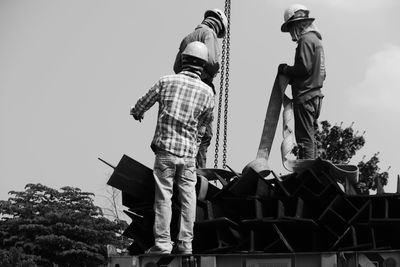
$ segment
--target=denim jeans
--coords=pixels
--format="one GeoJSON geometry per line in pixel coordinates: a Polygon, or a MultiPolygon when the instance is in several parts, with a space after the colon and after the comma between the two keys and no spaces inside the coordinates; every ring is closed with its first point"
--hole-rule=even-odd
{"type": "Polygon", "coordinates": [[[315,134],[318,129],[318,119],[320,114],[322,102],[322,97],[317,96],[313,98],[308,100],[303,103],[294,103],[293,107],[295,123],[295,135],[296,141],[299,147],[299,152],[298,159],[315,159],[317,156],[317,147],[315,138],[315,134]]]}
{"type": "Polygon", "coordinates": [[[196,195],[195,186],[197,180],[195,170],[195,158],[178,157],[165,151],[157,151],[155,160],[154,171],[153,171],[155,182],[155,199],[154,203],[155,217],[155,221],[153,229],[155,238],[155,246],[165,250],[171,251],[172,247],[170,232],[170,226],[172,214],[171,201],[173,190],[173,184],[176,183],[179,190],[179,197],[181,205],[181,209],[179,227],[178,241],[184,249],[191,252],[192,248],[193,232],[196,210],[196,195]]]}

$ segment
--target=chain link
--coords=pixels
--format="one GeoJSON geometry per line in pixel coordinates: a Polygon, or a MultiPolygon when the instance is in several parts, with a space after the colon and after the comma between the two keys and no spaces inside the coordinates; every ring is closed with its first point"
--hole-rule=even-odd
{"type": "Polygon", "coordinates": [[[214,168],[218,168],[219,141],[220,141],[221,116],[222,110],[222,101],[225,91],[224,108],[224,125],[223,146],[222,167],[226,169],[227,147],[227,132],[228,110],[228,104],[229,82],[229,62],[230,52],[229,54],[230,46],[230,17],[231,1],[227,0],[225,2],[225,13],[228,19],[228,23],[225,36],[222,43],[221,67],[220,72],[220,87],[218,103],[218,110],[217,123],[216,134],[215,149],[214,168]]]}

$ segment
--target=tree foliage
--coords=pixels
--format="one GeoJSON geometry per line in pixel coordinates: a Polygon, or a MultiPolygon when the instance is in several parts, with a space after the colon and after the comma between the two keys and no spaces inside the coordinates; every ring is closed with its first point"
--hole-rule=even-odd
{"type": "Polygon", "coordinates": [[[358,132],[354,133],[352,126],[344,128],[342,128],[342,125],[338,126],[339,125],[332,126],[328,121],[321,121],[321,129],[317,132],[316,137],[318,151],[318,155],[322,158],[330,161],[335,164],[348,163],[352,157],[356,154],[356,152],[364,146],[365,142],[363,135],[358,135],[358,132]]]}
{"type": "MultiPolygon", "coordinates": [[[[332,126],[328,121],[321,121],[321,128],[317,130],[316,138],[319,157],[330,161],[336,164],[348,164],[353,156],[364,146],[365,142],[364,133],[360,135],[358,132],[354,132],[353,124],[345,128],[341,125],[336,125],[332,126]]],[[[366,193],[370,190],[377,190],[378,182],[383,186],[387,185],[388,179],[388,171],[381,172],[378,166],[379,160],[377,152],[368,161],[364,161],[365,157],[358,163],[359,173],[359,185],[361,192],[366,193]]]]}
{"type": "Polygon", "coordinates": [[[378,154],[379,153],[375,153],[367,162],[362,161],[358,163],[358,167],[360,171],[360,182],[364,191],[367,189],[377,190],[378,188],[378,183],[380,183],[382,187],[387,185],[388,181],[388,171],[380,172],[380,168],[378,166],[379,161],[378,154]]]}
{"type": "Polygon", "coordinates": [[[8,193],[13,196],[6,201],[0,201],[0,257],[0,266],[52,266],[56,264],[60,266],[98,266],[105,263],[107,254],[106,245],[110,244],[120,247],[126,247],[125,243],[121,244],[120,234],[127,225],[125,221],[111,221],[104,217],[101,208],[94,205],[92,198],[94,194],[82,191],[78,188],[70,187],[63,187],[59,191],[40,184],[27,184],[24,191],[12,191],[8,193]]]}

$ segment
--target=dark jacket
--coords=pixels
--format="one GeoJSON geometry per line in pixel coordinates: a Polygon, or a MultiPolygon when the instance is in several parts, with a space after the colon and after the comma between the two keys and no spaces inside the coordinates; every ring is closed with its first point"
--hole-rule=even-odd
{"type": "Polygon", "coordinates": [[[323,96],[321,89],[326,76],[324,52],[320,34],[316,32],[311,31],[300,36],[296,50],[294,66],[288,66],[287,73],[291,80],[293,98],[295,102],[302,103],[316,96],[323,96]]]}
{"type": "Polygon", "coordinates": [[[219,70],[220,66],[219,60],[220,54],[220,50],[218,42],[216,33],[210,28],[203,24],[201,24],[196,27],[194,31],[187,35],[181,42],[178,53],[177,53],[173,68],[175,73],[179,73],[182,69],[181,54],[189,43],[195,41],[199,41],[203,43],[207,46],[209,55],[208,61],[205,67],[205,69],[201,77],[202,80],[209,84],[217,74],[219,70]]]}

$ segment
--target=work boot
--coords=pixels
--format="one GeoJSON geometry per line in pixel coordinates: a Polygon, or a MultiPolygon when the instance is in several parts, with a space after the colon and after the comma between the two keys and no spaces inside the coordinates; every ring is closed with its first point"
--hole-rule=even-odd
{"type": "Polygon", "coordinates": [[[163,255],[170,254],[171,252],[173,243],[171,242],[167,242],[169,243],[165,243],[157,244],[151,247],[147,250],[146,249],[145,254],[154,255],[163,255]]]}
{"type": "Polygon", "coordinates": [[[190,242],[178,241],[177,244],[172,251],[173,254],[180,254],[185,255],[192,254],[192,244],[190,242]]]}

